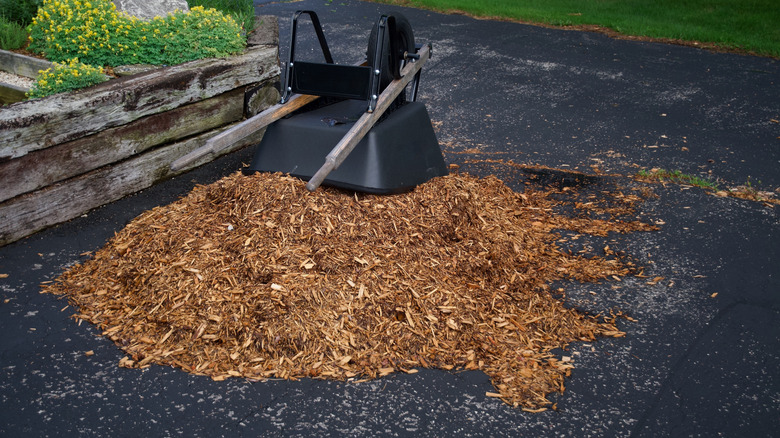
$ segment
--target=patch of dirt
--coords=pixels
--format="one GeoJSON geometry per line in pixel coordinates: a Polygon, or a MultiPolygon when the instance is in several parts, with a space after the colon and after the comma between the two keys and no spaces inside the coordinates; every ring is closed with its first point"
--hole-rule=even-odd
{"type": "Polygon", "coordinates": [[[550,283],[560,280],[586,282],[619,280],[622,276],[641,275],[641,268],[608,247],[598,254],[561,249],[559,231],[599,235],[655,230],[654,226],[628,218],[642,199],[634,193],[615,193],[598,200],[599,188],[581,200],[576,185],[567,184],[542,190],[530,184],[523,193],[514,192],[495,177],[479,179],[461,173],[436,178],[406,194],[382,196],[349,193],[325,187],[308,193],[300,180],[277,174],[243,175],[239,172],[212,184],[196,187],[186,198],[141,214],[82,265],[77,265],[43,288],[43,292],[65,295],[78,311],[74,318],[91,322],[128,354],[118,365],[140,369],[156,364],[173,366],[218,380],[236,376],[256,380],[268,378],[373,379],[395,372],[415,373],[417,368],[482,370],[489,375],[496,390],[485,394],[534,413],[551,406],[546,394],[564,391],[564,381],[575,365],[572,357],[555,355],[571,343],[625,335],[615,324],[616,315],[590,315],[568,307],[550,292],[550,283]],[[562,214],[562,207],[581,213],[562,214]]]}

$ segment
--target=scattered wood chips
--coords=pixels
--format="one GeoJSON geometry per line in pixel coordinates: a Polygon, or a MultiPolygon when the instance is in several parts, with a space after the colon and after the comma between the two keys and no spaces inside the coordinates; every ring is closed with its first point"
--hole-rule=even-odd
{"type": "Polygon", "coordinates": [[[390,196],[355,194],[324,188],[310,194],[299,180],[273,173],[245,176],[238,172],[210,185],[196,187],[188,196],[171,205],[155,208],[136,218],[90,260],[65,272],[57,281],[44,287],[44,292],[67,295],[80,312],[74,317],[94,323],[127,354],[119,365],[141,369],[155,363],[222,380],[228,377],[297,379],[302,378],[361,379],[381,377],[396,371],[415,372],[416,367],[481,370],[490,375],[496,391],[488,394],[514,406],[536,411],[550,404],[545,395],[564,389],[564,380],[574,365],[569,356],[558,360],[551,351],[575,341],[592,341],[598,336],[622,337],[612,318],[594,317],[565,306],[548,292],[550,282],[557,280],[595,281],[629,275],[637,268],[619,259],[566,253],[555,245],[558,229],[600,233],[653,229],[638,222],[576,219],[553,213],[555,201],[546,191],[515,193],[494,177],[482,179],[456,174],[435,179],[406,194],[390,196]]]}

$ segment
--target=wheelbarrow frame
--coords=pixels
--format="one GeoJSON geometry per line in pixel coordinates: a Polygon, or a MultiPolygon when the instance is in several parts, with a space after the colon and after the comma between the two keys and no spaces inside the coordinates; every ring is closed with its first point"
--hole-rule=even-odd
{"type": "Polygon", "coordinates": [[[204,157],[213,155],[251,134],[321,97],[347,98],[367,101],[367,110],[326,157],[323,165],[305,185],[308,190],[313,191],[323,182],[329,173],[338,167],[412,80],[411,100],[415,100],[422,67],[431,55],[432,48],[430,43],[415,48],[415,53],[404,52],[402,60],[394,56],[390,57],[393,80],[380,94],[380,76],[386,57],[381,55],[385,52],[386,32],[390,33],[389,46],[390,54],[396,54],[399,50],[395,42],[395,17],[382,14],[377,23],[378,32],[372,66],[360,65],[340,65],[334,63],[318,18],[314,11],[298,11],[293,15],[290,48],[284,81],[282,98],[279,103],[225,131],[211,138],[201,147],[174,161],[170,168],[176,171],[204,157]],[[326,63],[299,62],[295,60],[295,47],[298,18],[304,14],[310,16],[326,63]],[[338,77],[340,73],[356,79],[352,86],[345,85],[338,77]],[[320,75],[320,86],[310,80],[320,74],[335,81],[323,80],[320,75]],[[402,68],[401,61],[405,62],[402,68]]]}

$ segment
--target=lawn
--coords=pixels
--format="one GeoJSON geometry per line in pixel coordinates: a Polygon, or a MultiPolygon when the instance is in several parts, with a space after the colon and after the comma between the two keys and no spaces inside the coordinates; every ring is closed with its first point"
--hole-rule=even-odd
{"type": "Polygon", "coordinates": [[[416,7],[445,12],[462,12],[478,17],[498,18],[557,26],[597,26],[605,30],[627,36],[639,36],[679,43],[690,44],[721,50],[736,51],[765,56],[780,57],[780,5],[774,0],[589,0],[377,0],[384,3],[416,7]]]}

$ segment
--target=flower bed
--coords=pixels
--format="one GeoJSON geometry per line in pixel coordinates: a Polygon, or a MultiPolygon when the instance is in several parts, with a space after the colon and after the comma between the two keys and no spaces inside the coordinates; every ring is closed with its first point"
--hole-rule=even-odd
{"type": "MultiPolygon", "coordinates": [[[[17,103],[0,108],[0,245],[6,244],[44,228],[76,217],[91,209],[113,201],[205,163],[198,162],[178,172],[168,170],[172,161],[202,145],[208,138],[274,103],[277,95],[273,86],[279,75],[275,17],[258,17],[260,34],[274,36],[264,41],[250,38],[251,45],[242,53],[231,57],[203,59],[116,79],[75,92],[57,94],[39,99],[17,103]]],[[[259,132],[224,153],[258,142],[263,132],[259,132]]]]}

